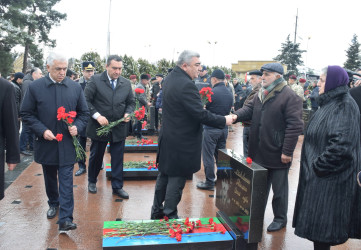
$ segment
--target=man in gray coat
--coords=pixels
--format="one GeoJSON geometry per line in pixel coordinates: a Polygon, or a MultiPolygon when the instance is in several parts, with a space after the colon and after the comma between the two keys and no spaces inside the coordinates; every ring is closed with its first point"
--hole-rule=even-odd
{"type": "Polygon", "coordinates": [[[88,173],[88,191],[91,193],[97,193],[97,189],[96,184],[98,175],[102,166],[104,153],[108,142],[110,143],[111,165],[112,177],[111,182],[112,184],[113,194],[125,199],[129,198],[128,193],[123,190],[123,164],[125,140],[128,131],[126,122],[130,120],[129,114],[133,113],[135,106],[135,102],[131,84],[128,80],[121,76],[123,65],[122,58],[116,55],[110,55],[107,60],[106,69],[103,73],[94,75],[88,83],[85,89],[85,94],[91,117],[87,126],[87,136],[92,139],[89,162],[88,173]],[[96,131],[97,129],[121,118],[126,118],[125,122],[113,127],[111,131],[108,135],[98,136],[96,131]]]}

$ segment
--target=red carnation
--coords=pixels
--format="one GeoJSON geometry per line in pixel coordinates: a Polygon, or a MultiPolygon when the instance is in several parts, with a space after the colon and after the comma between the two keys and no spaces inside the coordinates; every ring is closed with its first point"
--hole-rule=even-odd
{"type": "Polygon", "coordinates": [[[247,163],[250,164],[252,163],[252,159],[249,157],[247,157],[246,160],[247,163]]]}
{"type": "Polygon", "coordinates": [[[170,219],[166,216],[164,216],[164,220],[167,221],[170,219]]]}
{"type": "Polygon", "coordinates": [[[176,238],[178,242],[180,242],[182,238],[182,235],[180,234],[176,234],[176,238]]]}
{"type": "Polygon", "coordinates": [[[209,222],[211,225],[214,221],[213,218],[209,218],[209,222]]]}
{"type": "Polygon", "coordinates": [[[63,134],[58,134],[56,135],[56,139],[58,142],[62,141],[63,137],[63,134]]]}
{"type": "Polygon", "coordinates": [[[144,93],[144,89],[138,88],[137,88],[134,90],[136,94],[140,94],[144,93]]]}
{"type": "Polygon", "coordinates": [[[75,118],[77,114],[77,112],[75,111],[69,111],[68,116],[69,114],[69,117],[75,118]]]}

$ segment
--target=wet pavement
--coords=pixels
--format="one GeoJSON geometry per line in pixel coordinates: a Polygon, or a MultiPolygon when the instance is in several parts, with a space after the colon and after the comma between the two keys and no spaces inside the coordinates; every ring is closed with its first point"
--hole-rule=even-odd
{"type": "MultiPolygon", "coordinates": [[[[87,174],[74,178],[74,199],[75,203],[74,216],[74,222],[78,225],[77,229],[64,234],[58,234],[57,217],[53,219],[47,219],[46,214],[48,207],[41,165],[33,162],[17,177],[5,191],[5,197],[0,203],[0,249],[102,249],[102,230],[104,221],[149,219],[155,184],[155,180],[126,180],[123,187],[130,195],[130,200],[123,200],[113,195],[110,181],[106,178],[105,170],[100,172],[97,185],[98,190],[97,194],[89,194],[87,188],[87,174]]],[[[294,156],[294,161],[289,173],[289,206],[287,227],[278,232],[267,233],[266,228],[272,221],[273,217],[272,208],[269,200],[266,210],[263,229],[263,239],[258,249],[314,249],[310,241],[294,236],[294,230],[291,226],[299,173],[299,161],[303,136],[300,136],[294,156]]],[[[198,181],[204,180],[204,173],[203,168],[193,176],[193,180],[188,180],[184,189],[183,196],[178,208],[180,218],[188,217],[193,218],[215,216],[218,210],[215,206],[214,191],[205,191],[197,189],[196,185],[198,181]]],[[[226,146],[238,153],[243,153],[242,128],[239,124],[233,126],[234,132],[230,132],[226,146]]],[[[155,160],[155,153],[125,153],[125,161],[144,161],[155,160]]],[[[349,240],[344,244],[330,249],[361,249],[361,240],[349,240]]],[[[110,163],[109,153],[104,154],[104,163],[110,163]]],[[[75,164],[74,172],[79,169],[75,164]]],[[[149,138],[157,140],[155,136],[149,138]]],[[[269,198],[273,197],[271,192],[269,198]]]]}

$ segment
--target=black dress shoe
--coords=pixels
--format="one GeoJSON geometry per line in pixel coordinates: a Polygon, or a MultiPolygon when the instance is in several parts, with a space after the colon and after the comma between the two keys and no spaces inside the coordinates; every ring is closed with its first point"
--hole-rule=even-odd
{"type": "Polygon", "coordinates": [[[26,156],[31,156],[34,155],[30,152],[28,151],[21,151],[21,155],[22,154],[26,156]]]}
{"type": "Polygon", "coordinates": [[[268,227],[267,230],[269,232],[273,232],[278,231],[285,227],[287,223],[285,222],[281,223],[283,222],[277,222],[273,221],[268,227]]]}
{"type": "Polygon", "coordinates": [[[214,189],[214,187],[215,185],[208,182],[201,182],[197,183],[197,188],[205,190],[209,190],[213,191],[214,189]]]}
{"type": "Polygon", "coordinates": [[[54,218],[55,217],[57,213],[58,207],[49,207],[49,210],[47,212],[47,218],[50,219],[54,218]]]}
{"type": "Polygon", "coordinates": [[[77,228],[77,224],[74,223],[70,221],[65,221],[64,223],[60,223],[59,226],[59,231],[63,232],[66,231],[73,230],[77,228]]]}
{"type": "Polygon", "coordinates": [[[97,188],[95,183],[93,183],[89,182],[88,185],[88,191],[91,193],[95,193],[93,194],[97,193],[97,188]]]}
{"type": "Polygon", "coordinates": [[[85,173],[86,173],[86,169],[84,168],[79,168],[79,169],[75,174],[75,176],[79,176],[85,173]]]}
{"type": "Polygon", "coordinates": [[[129,199],[129,196],[127,192],[122,189],[113,189],[113,194],[117,195],[122,198],[125,199],[129,199]]]}

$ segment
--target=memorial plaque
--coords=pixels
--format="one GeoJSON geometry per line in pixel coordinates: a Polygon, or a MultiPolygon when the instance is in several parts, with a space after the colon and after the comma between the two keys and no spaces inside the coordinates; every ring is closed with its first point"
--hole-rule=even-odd
{"type": "MultiPolygon", "coordinates": [[[[218,164],[216,190],[216,206],[221,211],[216,214],[221,217],[221,221],[226,225],[227,230],[231,230],[231,234],[236,240],[241,236],[247,244],[260,242],[262,238],[264,211],[266,202],[267,182],[267,170],[255,163],[247,164],[246,158],[228,149],[221,149],[218,155],[218,164]]],[[[238,247],[234,249],[240,249],[238,247]]]]}

